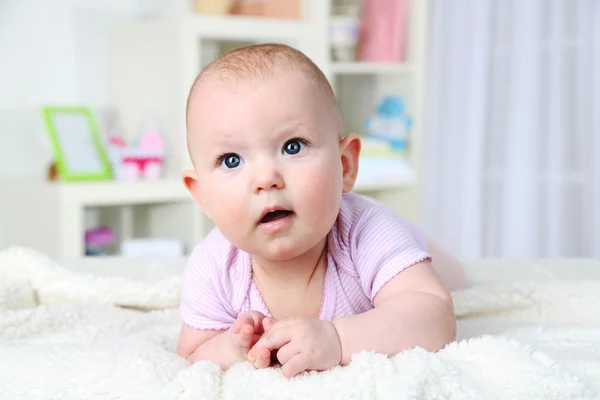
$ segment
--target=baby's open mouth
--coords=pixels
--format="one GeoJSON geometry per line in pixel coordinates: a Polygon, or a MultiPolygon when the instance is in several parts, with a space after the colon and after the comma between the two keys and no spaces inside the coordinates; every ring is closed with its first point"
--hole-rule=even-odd
{"type": "Polygon", "coordinates": [[[260,223],[267,223],[282,219],[292,214],[292,211],[286,210],[275,210],[277,211],[268,212],[260,221],[260,223]]]}

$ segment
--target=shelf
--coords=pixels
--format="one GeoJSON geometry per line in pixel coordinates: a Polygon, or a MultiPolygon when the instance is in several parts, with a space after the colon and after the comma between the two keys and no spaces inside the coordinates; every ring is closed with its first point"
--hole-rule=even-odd
{"type": "Polygon", "coordinates": [[[182,181],[173,179],[174,180],[166,180],[131,182],[121,181],[89,182],[80,182],[42,183],[49,188],[56,187],[61,196],[77,204],[87,206],[109,206],[177,202],[192,201],[192,197],[183,185],[182,181]]]}
{"type": "Polygon", "coordinates": [[[339,75],[363,75],[392,74],[409,74],[413,72],[413,69],[411,65],[407,63],[382,63],[360,62],[333,62],[331,66],[332,72],[339,75]]]}
{"type": "Polygon", "coordinates": [[[310,32],[310,26],[307,22],[300,20],[285,20],[269,18],[236,16],[229,15],[219,16],[192,14],[174,18],[143,21],[128,23],[120,27],[131,34],[147,35],[150,31],[158,33],[173,32],[177,31],[203,38],[217,40],[234,40],[255,41],[284,40],[295,41],[299,38],[309,36],[310,32]]]}
{"type": "Polygon", "coordinates": [[[407,163],[400,159],[370,158],[364,157],[359,160],[359,170],[356,182],[354,187],[354,191],[359,192],[373,192],[394,189],[398,189],[416,184],[416,177],[414,172],[407,163]]]}
{"type": "Polygon", "coordinates": [[[242,39],[246,41],[251,41],[254,39],[258,41],[265,40],[280,40],[287,37],[290,40],[295,40],[308,34],[309,25],[303,21],[287,20],[281,20],[265,18],[232,16],[204,16],[199,15],[186,17],[184,21],[199,36],[223,39],[242,39]]]}

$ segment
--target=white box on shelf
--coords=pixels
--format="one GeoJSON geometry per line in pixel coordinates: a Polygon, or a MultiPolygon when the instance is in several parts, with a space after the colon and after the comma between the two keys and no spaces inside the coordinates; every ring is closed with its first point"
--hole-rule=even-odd
{"type": "Polygon", "coordinates": [[[171,239],[154,238],[149,238],[145,239],[127,239],[122,241],[120,248],[121,256],[131,258],[150,257],[173,258],[177,258],[184,255],[184,247],[183,242],[171,239]]]}
{"type": "Polygon", "coordinates": [[[398,190],[404,187],[409,187],[417,182],[414,172],[410,167],[406,161],[400,158],[395,159],[390,158],[364,157],[359,160],[359,170],[355,186],[354,191],[359,192],[367,192],[389,190],[398,190]]]}

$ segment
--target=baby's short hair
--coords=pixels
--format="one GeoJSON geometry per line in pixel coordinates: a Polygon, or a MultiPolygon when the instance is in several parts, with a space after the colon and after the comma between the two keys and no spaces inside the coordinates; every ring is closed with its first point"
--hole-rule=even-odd
{"type": "Polygon", "coordinates": [[[196,78],[190,90],[187,102],[186,119],[189,112],[190,100],[195,90],[205,82],[214,81],[227,84],[240,82],[262,80],[270,78],[283,71],[298,71],[313,82],[337,108],[334,92],[329,82],[319,67],[308,57],[300,51],[287,45],[270,43],[245,46],[231,51],[218,58],[205,67],[196,78]]]}

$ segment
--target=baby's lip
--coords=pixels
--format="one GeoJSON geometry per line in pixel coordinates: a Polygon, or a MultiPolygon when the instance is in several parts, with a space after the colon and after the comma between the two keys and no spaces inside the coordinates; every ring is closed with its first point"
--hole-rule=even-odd
{"type": "Polygon", "coordinates": [[[261,222],[268,213],[278,211],[288,211],[292,212],[290,209],[280,205],[275,205],[273,206],[267,207],[263,210],[258,219],[258,223],[262,223],[261,222]]]}

